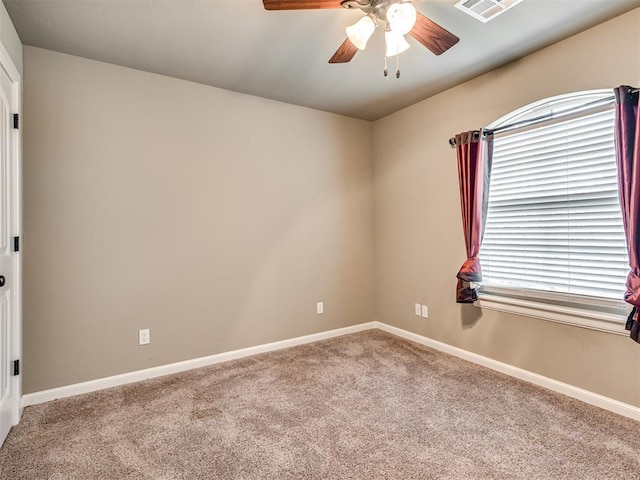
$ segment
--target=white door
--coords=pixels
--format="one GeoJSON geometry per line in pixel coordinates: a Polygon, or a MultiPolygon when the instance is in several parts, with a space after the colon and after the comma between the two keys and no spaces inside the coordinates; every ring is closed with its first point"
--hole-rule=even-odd
{"type": "Polygon", "coordinates": [[[12,425],[17,424],[20,414],[20,381],[14,370],[20,349],[19,299],[20,281],[18,276],[20,272],[19,256],[15,250],[18,246],[14,239],[18,234],[19,226],[20,172],[18,159],[19,137],[13,123],[13,113],[17,111],[18,84],[12,81],[0,62],[0,446],[6,437],[12,425]]]}

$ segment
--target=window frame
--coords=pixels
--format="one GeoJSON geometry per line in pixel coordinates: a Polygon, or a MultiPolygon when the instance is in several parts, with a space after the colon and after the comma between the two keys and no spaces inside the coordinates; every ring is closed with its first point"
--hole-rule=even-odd
{"type": "MultiPolygon", "coordinates": [[[[482,285],[478,291],[478,300],[473,304],[483,309],[511,313],[613,334],[628,335],[624,325],[631,307],[622,300],[612,300],[601,298],[533,290],[511,287],[482,285]]],[[[521,122],[523,117],[537,118],[529,112],[536,112],[547,106],[553,111],[553,106],[571,99],[579,106],[581,96],[585,104],[613,96],[613,91],[601,89],[572,93],[546,98],[524,106],[498,119],[486,128],[492,130],[508,125],[521,122]]],[[[531,129],[536,127],[515,128],[515,132],[531,129]]],[[[565,107],[558,110],[559,114],[573,107],[565,107]]],[[[581,111],[575,115],[582,115],[581,111]]]]}

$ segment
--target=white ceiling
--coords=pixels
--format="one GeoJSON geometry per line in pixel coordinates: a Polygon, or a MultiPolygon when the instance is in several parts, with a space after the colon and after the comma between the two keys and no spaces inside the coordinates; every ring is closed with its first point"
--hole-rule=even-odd
{"type": "Polygon", "coordinates": [[[408,36],[411,48],[400,56],[401,79],[394,78],[395,59],[390,59],[391,78],[383,78],[383,43],[381,31],[376,31],[365,52],[359,52],[348,64],[328,64],[328,60],[345,38],[344,29],[363,15],[360,11],[340,9],[291,11],[265,11],[261,0],[3,0],[23,43],[48,49],[295,104],[369,120],[375,120],[535,50],[640,6],[640,0],[526,0],[485,25],[453,7],[457,0],[426,0],[415,4],[417,10],[461,38],[459,43],[438,58],[408,36]]]}

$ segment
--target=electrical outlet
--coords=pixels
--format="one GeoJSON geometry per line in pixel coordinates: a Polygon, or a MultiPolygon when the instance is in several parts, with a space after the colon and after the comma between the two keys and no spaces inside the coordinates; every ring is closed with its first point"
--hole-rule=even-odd
{"type": "Polygon", "coordinates": [[[323,314],[324,312],[323,302],[318,302],[317,305],[317,314],[323,314]]]}
{"type": "Polygon", "coordinates": [[[144,330],[139,330],[139,345],[145,345],[150,343],[150,330],[148,329],[142,329],[144,330]]]}
{"type": "Polygon", "coordinates": [[[424,318],[428,318],[428,306],[426,305],[422,305],[421,308],[421,316],[424,318]]]}
{"type": "Polygon", "coordinates": [[[414,306],[414,312],[416,316],[421,316],[421,306],[419,303],[415,303],[414,306]]]}

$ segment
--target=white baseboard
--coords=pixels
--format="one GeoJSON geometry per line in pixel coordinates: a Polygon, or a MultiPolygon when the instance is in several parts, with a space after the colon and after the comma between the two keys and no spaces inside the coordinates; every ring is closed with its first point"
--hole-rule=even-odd
{"type": "Polygon", "coordinates": [[[551,390],[638,421],[640,421],[640,408],[517,367],[471,352],[380,322],[375,321],[328,331],[237,350],[132,372],[51,389],[24,395],[21,400],[24,407],[131,383],[143,380],[176,373],[257,354],[274,351],[343,335],[377,328],[384,331],[505,374],[551,390]]]}
{"type": "Polygon", "coordinates": [[[640,408],[590,391],[543,376],[460,348],[456,347],[380,322],[373,322],[375,327],[387,332],[460,358],[465,360],[548,389],[635,420],[640,421],[640,408]]]}
{"type": "Polygon", "coordinates": [[[148,379],[198,368],[262,353],[269,352],[339,336],[375,328],[374,322],[370,322],[284,340],[184,361],[93,380],[23,395],[22,400],[22,408],[54,400],[92,392],[104,389],[136,382],[148,379]]]}

